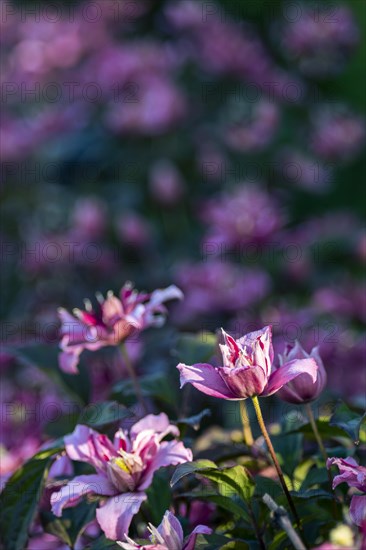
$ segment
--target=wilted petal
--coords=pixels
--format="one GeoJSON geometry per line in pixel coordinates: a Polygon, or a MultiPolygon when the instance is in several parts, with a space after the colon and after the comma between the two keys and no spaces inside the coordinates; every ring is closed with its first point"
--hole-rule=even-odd
{"type": "Polygon", "coordinates": [[[220,374],[220,368],[216,368],[211,365],[201,363],[190,366],[180,363],[177,367],[180,372],[180,377],[181,389],[186,383],[190,383],[198,390],[210,396],[230,400],[237,400],[241,399],[231,391],[225,383],[220,374]]]}
{"type": "Polygon", "coordinates": [[[212,533],[212,529],[206,526],[202,525],[198,525],[187,538],[186,542],[183,547],[183,550],[194,550],[197,536],[200,534],[206,534],[208,535],[212,533]]]}
{"type": "Polygon", "coordinates": [[[147,499],[146,493],[123,493],[108,499],[105,504],[98,508],[96,512],[97,521],[107,537],[112,540],[123,540],[128,533],[130,524],[135,514],[137,514],[143,501],[147,499]]]}
{"type": "Polygon", "coordinates": [[[350,515],[352,520],[356,525],[361,526],[366,519],[366,495],[353,495],[350,506],[350,515]]]}
{"type": "Polygon", "coordinates": [[[252,366],[254,367],[221,368],[219,372],[226,384],[232,392],[239,399],[246,399],[246,398],[261,394],[267,382],[266,375],[262,367],[258,366],[252,366]]]}
{"type": "Polygon", "coordinates": [[[262,396],[268,396],[273,394],[276,392],[286,384],[301,374],[306,373],[310,376],[313,382],[316,382],[317,370],[317,363],[311,358],[306,359],[296,359],[283,365],[271,374],[269,378],[267,387],[263,391],[262,396]]]}
{"type": "Polygon", "coordinates": [[[96,474],[92,474],[90,475],[86,475],[78,476],[69,482],[59,491],[52,494],[50,500],[53,512],[56,516],[60,517],[64,508],[76,506],[85,495],[90,494],[104,495],[109,496],[115,494],[116,491],[114,487],[104,476],[96,474]]]}

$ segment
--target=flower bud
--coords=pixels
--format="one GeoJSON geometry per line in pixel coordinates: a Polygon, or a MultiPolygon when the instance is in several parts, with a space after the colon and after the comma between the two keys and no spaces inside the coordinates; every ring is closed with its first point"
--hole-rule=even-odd
{"type": "Polygon", "coordinates": [[[306,373],[302,373],[279,390],[278,395],[281,399],[287,402],[297,404],[307,403],[316,399],[324,389],[327,378],[326,372],[317,347],[313,348],[309,355],[301,346],[297,340],[294,346],[287,346],[283,355],[279,355],[280,365],[280,369],[283,364],[295,359],[300,359],[313,358],[318,367],[316,379],[314,383],[312,377],[306,373]]]}

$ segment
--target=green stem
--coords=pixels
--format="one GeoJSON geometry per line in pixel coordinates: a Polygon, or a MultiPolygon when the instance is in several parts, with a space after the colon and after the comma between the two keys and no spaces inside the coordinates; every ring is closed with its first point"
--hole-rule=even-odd
{"type": "Polygon", "coordinates": [[[254,396],[252,400],[258,421],[260,427],[264,438],[266,442],[268,449],[277,472],[280,482],[289,504],[290,508],[295,519],[296,523],[299,528],[301,526],[299,517],[296,510],[294,503],[287,487],[281,467],[279,463],[264,421],[259,402],[258,397],[254,396]]]}
{"type": "MultiPolygon", "coordinates": [[[[328,458],[329,458],[324,445],[316,423],[312,409],[310,404],[308,402],[305,406],[306,412],[314,434],[316,440],[320,451],[325,463],[327,463],[328,458]]],[[[328,477],[330,485],[332,492],[333,479],[330,470],[327,469],[328,477]]]]}
{"type": "Polygon", "coordinates": [[[243,430],[244,442],[248,447],[250,447],[254,444],[254,440],[253,437],[246,405],[245,400],[240,400],[240,413],[243,430]]]}
{"type": "Polygon", "coordinates": [[[135,370],[131,361],[125,345],[123,342],[120,346],[121,353],[125,364],[132,382],[138,400],[145,414],[147,413],[147,409],[142,392],[142,390],[137,376],[135,370]]]}

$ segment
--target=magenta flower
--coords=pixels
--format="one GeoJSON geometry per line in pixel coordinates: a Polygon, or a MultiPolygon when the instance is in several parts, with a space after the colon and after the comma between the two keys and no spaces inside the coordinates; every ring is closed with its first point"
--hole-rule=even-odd
{"type": "Polygon", "coordinates": [[[239,400],[255,396],[268,396],[275,393],[291,380],[303,373],[307,373],[315,384],[316,378],[317,366],[313,358],[291,360],[274,371],[272,367],[274,355],[272,341],[271,325],[260,330],[248,334],[237,340],[232,337],[222,330],[222,339],[224,343],[220,345],[222,356],[223,366],[215,367],[209,364],[196,364],[192,366],[181,364],[177,366],[180,372],[181,388],[188,382],[205,394],[215,397],[231,400],[239,400]]]}
{"type": "Polygon", "coordinates": [[[55,515],[60,517],[64,508],[76,506],[85,495],[97,495],[102,497],[103,501],[96,513],[96,519],[107,537],[113,540],[123,539],[129,528],[132,518],[139,510],[142,503],[147,497],[145,491],[151,483],[154,474],[160,467],[179,464],[192,460],[192,452],[177,440],[162,441],[169,434],[179,437],[179,428],[170,424],[167,416],[163,413],[157,415],[148,415],[133,425],[130,431],[118,430],[112,443],[107,437],[83,425],[78,425],[72,434],[65,437],[65,447],[69,459],[85,462],[94,467],[97,473],[78,476],[70,481],[59,491],[52,494],[51,499],[52,510],[55,515]]]}
{"type": "Polygon", "coordinates": [[[352,520],[356,525],[361,526],[364,521],[366,521],[366,467],[360,466],[352,457],[348,457],[345,459],[334,457],[328,459],[327,464],[328,470],[332,465],[336,465],[339,469],[340,474],[334,477],[333,482],[333,489],[340,484],[344,482],[349,486],[357,489],[364,494],[360,495],[353,495],[351,500],[350,511],[350,515],[352,520]]]}
{"type": "Polygon", "coordinates": [[[326,384],[327,378],[326,372],[318,351],[318,347],[313,348],[309,354],[307,354],[297,340],[294,346],[287,346],[283,355],[279,355],[280,363],[280,370],[284,364],[292,360],[313,358],[318,366],[315,383],[309,373],[303,373],[282,387],[279,391],[278,396],[285,401],[291,403],[300,404],[307,403],[316,399],[323,390],[326,384]]]}
{"type": "Polygon", "coordinates": [[[62,351],[59,357],[59,365],[62,370],[71,374],[77,373],[77,366],[80,354],[86,349],[94,351],[106,346],[115,346],[126,340],[133,332],[140,331],[151,326],[161,327],[164,323],[167,311],[163,303],[169,300],[183,298],[183,293],[174,285],[161,289],[156,290],[149,294],[136,291],[131,283],[126,283],[122,288],[118,298],[110,291],[105,300],[101,295],[97,296],[99,304],[97,310],[93,310],[90,300],[85,301],[86,311],[74,310],[75,317],[63,308],[59,308],[59,314],[62,324],[61,331],[62,339],[60,345],[62,351]]]}
{"type": "Polygon", "coordinates": [[[166,511],[160,525],[156,528],[150,524],[148,527],[151,534],[150,539],[153,544],[144,545],[140,545],[136,543],[127,536],[125,538],[127,542],[117,542],[124,550],[134,550],[138,549],[145,550],[194,550],[196,539],[198,534],[211,534],[212,530],[208,527],[203,525],[198,525],[184,542],[183,530],[179,521],[170,511],[166,511]]]}

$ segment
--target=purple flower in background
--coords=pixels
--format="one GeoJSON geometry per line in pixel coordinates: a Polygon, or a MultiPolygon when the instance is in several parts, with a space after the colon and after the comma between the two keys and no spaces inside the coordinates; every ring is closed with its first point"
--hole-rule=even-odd
{"type": "Polygon", "coordinates": [[[335,476],[333,480],[333,490],[340,484],[346,482],[350,488],[351,487],[355,488],[365,494],[359,495],[353,495],[351,500],[350,511],[350,515],[352,520],[356,525],[361,526],[364,521],[366,521],[366,467],[360,466],[352,457],[348,457],[345,459],[334,457],[328,459],[327,464],[328,469],[333,465],[337,466],[339,470],[339,475],[335,476]]]}
{"type": "Polygon", "coordinates": [[[124,550],[134,550],[138,549],[145,550],[194,550],[196,539],[198,534],[211,534],[212,530],[208,527],[203,525],[198,525],[185,541],[182,526],[176,517],[170,511],[166,511],[160,524],[156,529],[153,525],[149,524],[148,528],[151,533],[150,539],[152,544],[142,545],[136,543],[128,537],[126,536],[126,542],[117,542],[124,550]]]}
{"type": "Polygon", "coordinates": [[[116,432],[113,442],[105,435],[99,433],[83,425],[78,425],[72,434],[65,437],[65,446],[68,457],[72,460],[85,462],[95,468],[96,474],[77,476],[51,497],[52,510],[55,515],[60,517],[64,508],[76,506],[84,496],[93,494],[103,498],[103,502],[96,512],[97,521],[107,537],[113,540],[122,540],[127,533],[133,516],[137,513],[142,503],[147,497],[145,492],[151,483],[154,474],[160,467],[179,464],[192,460],[192,452],[177,440],[162,441],[168,435],[179,436],[179,428],[170,424],[167,416],[162,413],[158,415],[148,415],[133,425],[129,432],[121,429],[116,432]]]}
{"type": "Polygon", "coordinates": [[[345,6],[337,5],[332,6],[333,9],[314,7],[308,7],[303,3],[294,7],[294,14],[286,18],[286,24],[281,27],[281,36],[282,48],[287,58],[297,61],[301,71],[310,76],[325,76],[329,74],[336,73],[343,69],[346,61],[359,41],[359,32],[351,10],[345,6]]]}
{"type": "Polygon", "coordinates": [[[197,389],[210,396],[231,400],[239,400],[255,396],[268,396],[274,394],[286,384],[305,372],[315,384],[317,372],[317,365],[313,358],[293,359],[285,363],[277,370],[273,370],[273,361],[274,355],[272,343],[272,334],[271,327],[267,326],[262,329],[248,334],[237,340],[232,337],[222,330],[222,343],[220,344],[223,366],[215,367],[209,364],[196,364],[189,366],[181,363],[177,367],[180,372],[181,387],[188,383],[192,384],[197,389]]]}
{"type": "Polygon", "coordinates": [[[258,186],[241,185],[230,194],[225,194],[209,201],[203,206],[202,220],[209,225],[209,230],[204,240],[204,246],[211,244],[217,244],[232,247],[245,244],[264,243],[277,231],[283,226],[283,216],[276,203],[271,196],[258,186]]]}
{"type": "Polygon", "coordinates": [[[94,351],[106,346],[115,346],[124,341],[135,331],[140,331],[151,326],[160,327],[164,324],[167,311],[163,303],[169,300],[183,298],[183,294],[176,286],[172,285],[164,289],[157,289],[150,294],[136,291],[131,283],[126,283],[122,288],[118,298],[109,292],[106,299],[98,295],[99,304],[97,310],[93,309],[91,303],[85,300],[86,308],[85,312],[75,308],[74,313],[75,317],[63,308],[59,308],[59,314],[62,324],[61,331],[62,339],[60,345],[62,351],[59,358],[60,369],[71,374],[76,374],[80,354],[86,349],[94,351]]]}
{"type": "Polygon", "coordinates": [[[323,109],[315,112],[313,118],[313,130],[311,138],[311,146],[315,154],[325,160],[338,162],[352,159],[359,153],[365,142],[366,133],[365,122],[362,117],[352,114],[342,107],[337,110],[323,109]]]}
{"type": "MultiPolygon", "coordinates": [[[[244,268],[216,258],[202,263],[192,264],[188,263],[180,265],[177,271],[176,279],[184,292],[185,299],[177,309],[176,316],[178,321],[191,319],[200,314],[219,312],[234,312],[258,302],[268,294],[271,284],[269,275],[263,270],[252,268],[244,268]]],[[[216,247],[209,247],[207,254],[216,252],[216,247]]]]}
{"type": "Polygon", "coordinates": [[[278,393],[278,397],[287,402],[299,404],[307,403],[316,399],[324,389],[327,379],[325,368],[319,354],[318,347],[313,348],[309,354],[307,354],[297,340],[294,346],[288,345],[282,355],[279,355],[280,364],[280,368],[290,361],[297,359],[304,359],[313,358],[318,367],[315,381],[307,372],[300,375],[281,388],[278,393]]]}

